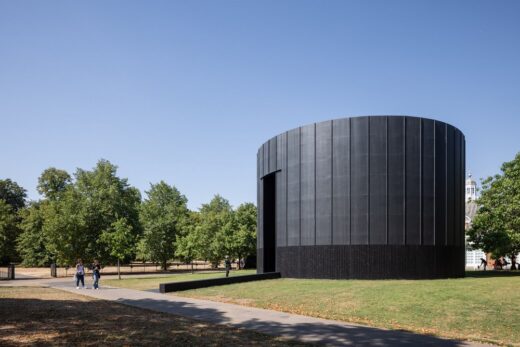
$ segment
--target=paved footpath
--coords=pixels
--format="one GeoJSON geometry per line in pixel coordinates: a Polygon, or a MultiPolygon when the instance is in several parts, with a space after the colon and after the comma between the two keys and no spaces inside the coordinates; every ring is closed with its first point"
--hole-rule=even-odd
{"type": "Polygon", "coordinates": [[[442,339],[431,336],[409,333],[404,331],[380,329],[342,322],[286,313],[231,304],[182,297],[152,292],[110,287],[104,287],[99,290],[85,289],[76,290],[72,280],[55,279],[51,280],[28,280],[4,282],[0,285],[32,285],[42,285],[100,299],[113,301],[132,306],[186,317],[216,324],[224,324],[257,331],[271,335],[281,336],[306,342],[336,346],[463,346],[490,346],[482,344],[442,339]]]}

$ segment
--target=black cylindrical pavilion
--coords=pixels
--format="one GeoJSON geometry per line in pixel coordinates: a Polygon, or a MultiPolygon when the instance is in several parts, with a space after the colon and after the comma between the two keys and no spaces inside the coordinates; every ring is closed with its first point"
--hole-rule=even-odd
{"type": "Polygon", "coordinates": [[[367,116],[332,120],[299,127],[278,135],[262,145],[258,152],[258,232],[257,265],[259,273],[278,271],[285,277],[320,278],[432,278],[464,276],[465,261],[464,216],[465,137],[461,131],[446,123],[429,119],[406,116],[367,116]]]}

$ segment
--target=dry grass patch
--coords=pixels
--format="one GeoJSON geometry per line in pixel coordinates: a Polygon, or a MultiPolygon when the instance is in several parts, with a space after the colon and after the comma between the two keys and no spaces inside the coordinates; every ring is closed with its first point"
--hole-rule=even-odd
{"type": "Polygon", "coordinates": [[[177,316],[145,310],[49,288],[21,287],[0,287],[0,346],[53,345],[75,345],[88,346],[109,345],[113,346],[136,345],[222,346],[293,346],[302,344],[254,332],[222,325],[214,325],[177,316]]]}

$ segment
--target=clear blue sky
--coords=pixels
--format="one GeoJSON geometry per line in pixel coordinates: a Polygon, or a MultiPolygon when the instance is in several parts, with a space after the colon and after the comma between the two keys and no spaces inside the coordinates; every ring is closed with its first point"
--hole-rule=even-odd
{"type": "Polygon", "coordinates": [[[12,178],[28,190],[29,198],[39,198],[35,189],[38,175],[50,165],[72,172],[78,167],[90,170],[101,157],[119,165],[119,173],[142,191],[161,179],[178,187],[188,198],[190,208],[197,208],[218,192],[235,204],[256,200],[256,151],[263,142],[278,133],[303,124],[351,115],[384,114],[420,115],[449,122],[465,132],[467,144],[467,166],[477,178],[497,173],[502,162],[512,159],[520,147],[520,1],[182,1],[0,1],[0,178],[12,178]]]}

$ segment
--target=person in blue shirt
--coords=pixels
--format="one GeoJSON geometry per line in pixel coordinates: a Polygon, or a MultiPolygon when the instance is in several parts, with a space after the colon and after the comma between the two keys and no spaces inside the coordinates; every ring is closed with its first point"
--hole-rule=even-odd
{"type": "Polygon", "coordinates": [[[98,288],[99,290],[99,285],[100,273],[101,267],[98,260],[94,260],[94,264],[92,265],[93,277],[94,282],[93,283],[93,289],[97,290],[98,288]]]}

